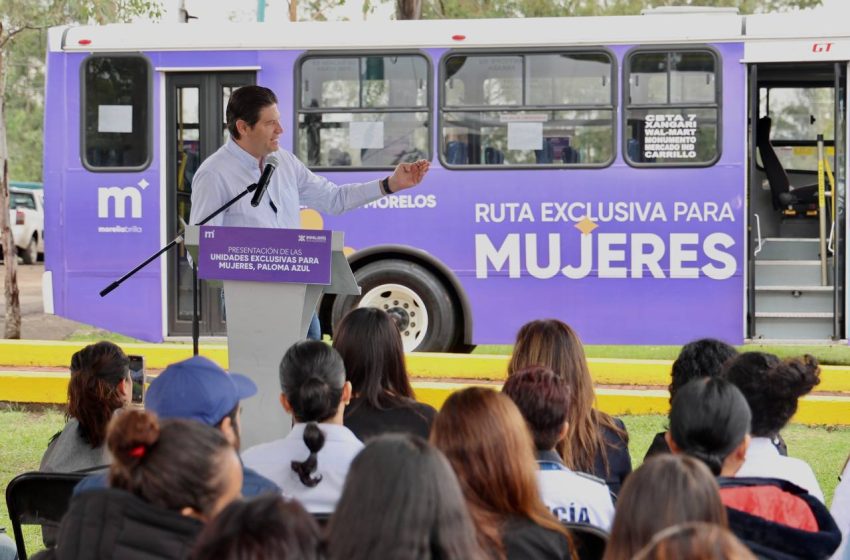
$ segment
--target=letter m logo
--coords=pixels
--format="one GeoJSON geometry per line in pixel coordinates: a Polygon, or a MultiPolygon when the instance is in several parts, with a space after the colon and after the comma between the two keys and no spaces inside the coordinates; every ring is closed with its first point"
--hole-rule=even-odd
{"type": "Polygon", "coordinates": [[[130,186],[128,187],[102,187],[98,188],[98,218],[110,218],[110,201],[113,201],[114,213],[114,218],[126,218],[126,208],[128,200],[130,204],[130,216],[133,218],[142,218],[142,201],[141,192],[135,187],[130,186]]]}
{"type": "Polygon", "coordinates": [[[205,231],[204,234],[204,238],[209,239],[214,239],[215,237],[215,230],[210,230],[212,231],[205,231]]]}

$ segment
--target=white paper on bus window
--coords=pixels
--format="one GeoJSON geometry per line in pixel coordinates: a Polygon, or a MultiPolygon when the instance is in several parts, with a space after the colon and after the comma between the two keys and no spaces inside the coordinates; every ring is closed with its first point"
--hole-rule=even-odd
{"type": "Polygon", "coordinates": [[[132,105],[98,105],[98,132],[105,133],[132,133],[132,105]]]}
{"type": "Polygon", "coordinates": [[[537,122],[508,122],[508,150],[538,150],[542,149],[543,139],[543,123],[537,122]]]}
{"type": "Polygon", "coordinates": [[[349,126],[349,147],[356,149],[384,149],[384,125],[383,121],[375,121],[373,122],[351,122],[349,126]]]}

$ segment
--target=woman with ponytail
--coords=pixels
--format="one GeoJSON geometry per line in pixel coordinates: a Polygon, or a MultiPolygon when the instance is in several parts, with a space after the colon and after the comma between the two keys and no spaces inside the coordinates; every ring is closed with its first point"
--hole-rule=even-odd
{"type": "Polygon", "coordinates": [[[45,557],[62,560],[139,559],[156,558],[166,560],[187,558],[202,527],[239,495],[242,483],[242,468],[235,449],[219,430],[194,421],[176,419],[159,421],[154,413],[129,409],[115,419],[109,429],[107,443],[113,459],[109,472],[110,488],[87,491],[74,498],[59,528],[57,547],[45,557]]]}
{"type": "Polygon", "coordinates": [[[671,404],[668,444],[674,454],[684,453],[704,462],[718,479],[721,500],[727,508],[730,529],[761,558],[828,558],[841,542],[841,534],[829,512],[820,500],[794,484],[773,478],[743,477],[740,473],[751,439],[749,435],[752,417],[747,400],[736,386],[723,378],[706,378],[690,382],[677,392],[671,404]]]}
{"type": "Polygon", "coordinates": [[[344,409],[351,399],[351,384],[345,380],[345,370],[342,358],[334,349],[319,341],[304,341],[294,344],[284,355],[279,368],[281,391],[280,401],[284,409],[293,417],[294,425],[285,438],[256,446],[242,454],[245,465],[278,484],[281,488],[284,496],[297,499],[311,513],[332,513],[340,496],[351,462],[363,447],[363,443],[343,424],[344,409]]]}
{"type": "Polygon", "coordinates": [[[820,381],[820,370],[817,360],[811,356],[782,360],[771,354],[756,352],[746,352],[727,364],[722,376],[740,389],[752,412],[752,440],[747,452],[745,460],[737,476],[777,478],[790,481],[824,502],[823,493],[811,467],[801,459],[781,455],[773,443],[780,438],[780,433],[797,410],[799,398],[809,393],[820,381]]]}
{"type": "Polygon", "coordinates": [[[68,389],[67,422],[63,430],[53,437],[41,461],[40,468],[41,472],[69,472],[93,470],[99,467],[106,468],[111,460],[105,444],[108,425],[115,411],[124,407],[130,402],[132,391],[129,369],[129,360],[120,347],[110,342],[102,341],[85,347],[72,356],[68,389]]]}

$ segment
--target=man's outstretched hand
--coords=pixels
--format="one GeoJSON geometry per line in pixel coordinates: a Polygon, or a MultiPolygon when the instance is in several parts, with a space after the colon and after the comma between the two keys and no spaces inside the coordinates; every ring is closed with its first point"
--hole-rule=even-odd
{"type": "Polygon", "coordinates": [[[397,166],[393,174],[389,178],[389,187],[391,192],[397,192],[417,185],[422,181],[430,166],[430,162],[426,160],[420,160],[412,163],[402,163],[397,166]]]}

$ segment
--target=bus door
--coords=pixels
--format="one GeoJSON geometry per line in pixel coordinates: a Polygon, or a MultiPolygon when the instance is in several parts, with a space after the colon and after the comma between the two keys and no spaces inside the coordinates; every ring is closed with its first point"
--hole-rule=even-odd
{"type": "MultiPolygon", "coordinates": [[[[166,83],[166,138],[168,211],[167,238],[173,239],[189,220],[191,201],[192,179],[201,162],[219,148],[227,138],[225,111],[231,92],[241,86],[255,83],[255,74],[251,72],[214,72],[168,73],[166,83]]],[[[168,331],[170,336],[190,335],[192,331],[192,271],[185,249],[181,246],[170,253],[168,261],[168,331]]],[[[221,285],[201,280],[200,285],[200,334],[207,336],[226,336],[226,328],[221,285]]]]}
{"type": "Polygon", "coordinates": [[[845,217],[844,204],[847,141],[846,128],[847,62],[787,63],[756,63],[749,67],[749,188],[748,339],[803,341],[846,339],[844,284],[845,217]],[[819,163],[824,169],[824,197],[819,194],[819,163]]]}

